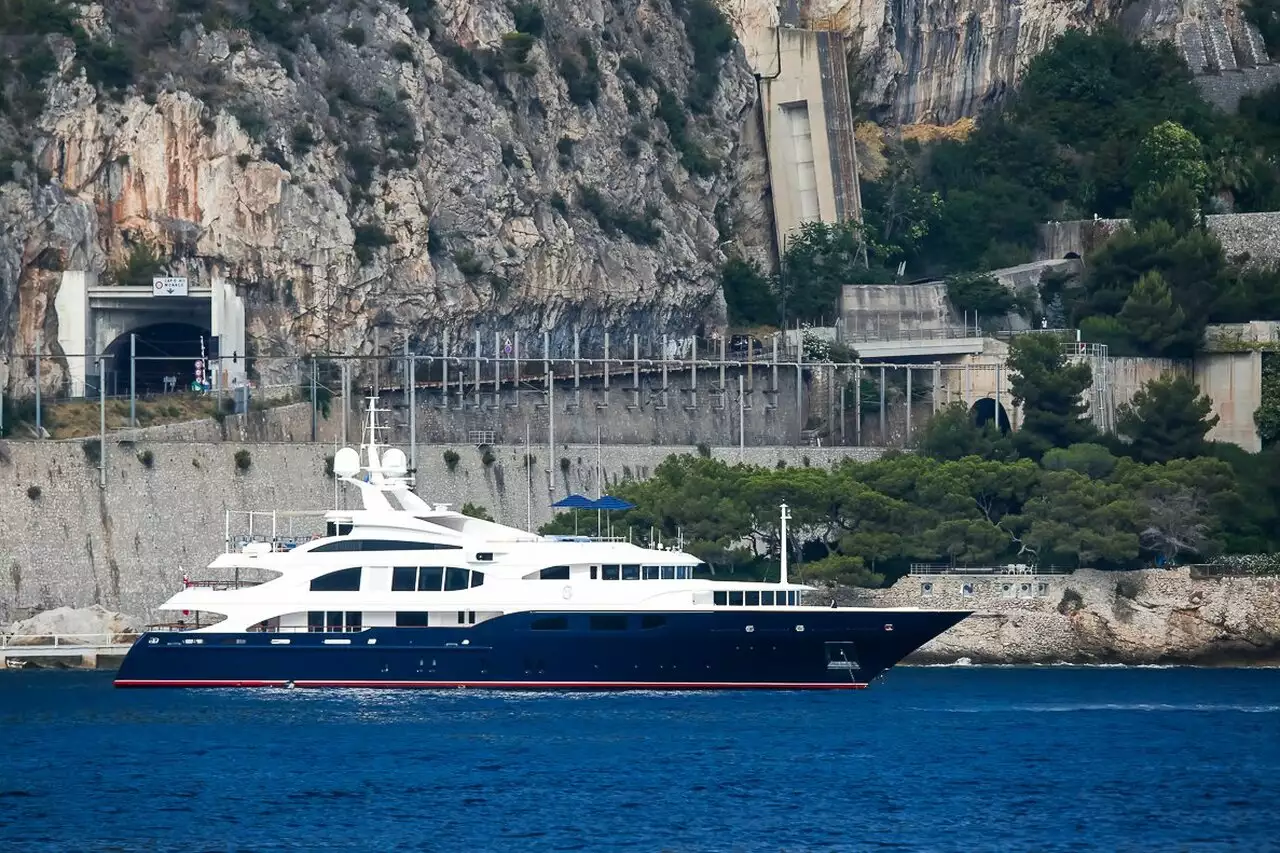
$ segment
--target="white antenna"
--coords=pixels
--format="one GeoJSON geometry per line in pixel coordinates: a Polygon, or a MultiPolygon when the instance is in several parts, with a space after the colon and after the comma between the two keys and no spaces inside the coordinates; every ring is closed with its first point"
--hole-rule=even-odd
{"type": "Polygon", "coordinates": [[[781,506],[781,521],[780,536],[781,544],[780,573],[780,584],[788,584],[788,555],[787,532],[787,523],[790,517],[787,505],[784,502],[781,506]]]}

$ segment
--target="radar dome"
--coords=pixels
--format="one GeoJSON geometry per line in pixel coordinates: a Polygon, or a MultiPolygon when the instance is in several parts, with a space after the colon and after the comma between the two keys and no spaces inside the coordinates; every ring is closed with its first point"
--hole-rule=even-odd
{"type": "Polygon", "coordinates": [[[381,465],[383,473],[392,476],[404,476],[407,472],[408,465],[405,454],[400,450],[396,448],[389,448],[382,456],[381,465]]]}
{"type": "Polygon", "coordinates": [[[351,448],[342,448],[336,452],[333,462],[333,470],[335,475],[339,477],[351,477],[358,473],[360,468],[359,452],[351,448]]]}

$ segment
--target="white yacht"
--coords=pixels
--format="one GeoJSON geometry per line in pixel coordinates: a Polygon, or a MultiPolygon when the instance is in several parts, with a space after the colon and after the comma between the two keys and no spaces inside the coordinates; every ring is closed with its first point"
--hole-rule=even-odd
{"type": "Polygon", "coordinates": [[[811,587],[787,582],[784,556],[781,583],[723,581],[701,576],[698,559],[678,550],[640,547],[625,541],[546,536],[471,517],[425,500],[411,490],[405,454],[377,443],[376,404],[371,406],[362,450],[344,448],[335,455],[334,474],[342,485],[359,493],[361,509],[322,512],[324,532],[300,536],[281,532],[305,514],[276,512],[248,514],[258,532],[233,532],[228,513],[226,552],[208,566],[221,579],[189,581],[161,609],[185,614],[180,623],[145,632],[129,651],[114,683],[120,687],[204,687],[227,686],[594,689],[859,688],[969,613],[960,611],[842,608],[805,602],[811,587]]]}

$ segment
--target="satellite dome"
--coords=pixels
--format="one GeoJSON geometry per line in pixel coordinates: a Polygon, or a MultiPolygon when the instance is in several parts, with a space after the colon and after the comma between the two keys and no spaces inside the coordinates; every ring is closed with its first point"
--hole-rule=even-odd
{"type": "Polygon", "coordinates": [[[382,457],[381,467],[384,474],[397,477],[404,476],[407,472],[408,466],[405,454],[400,450],[396,448],[391,448],[386,451],[382,457]]]}
{"type": "Polygon", "coordinates": [[[360,471],[360,460],[358,451],[351,448],[342,448],[335,453],[333,464],[334,474],[338,477],[352,477],[360,471]]]}

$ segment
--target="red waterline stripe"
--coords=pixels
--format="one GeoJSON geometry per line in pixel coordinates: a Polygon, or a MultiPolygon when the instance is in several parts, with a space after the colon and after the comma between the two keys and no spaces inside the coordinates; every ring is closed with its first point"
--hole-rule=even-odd
{"type": "MultiPolygon", "coordinates": [[[[859,683],[719,682],[566,682],[504,681],[498,682],[338,680],[299,680],[292,682],[295,687],[355,687],[476,689],[495,688],[528,688],[555,689],[560,688],[627,689],[864,689],[868,684],[859,683]]],[[[285,687],[290,681],[234,680],[206,680],[116,679],[114,683],[116,687],[285,687]]]]}

